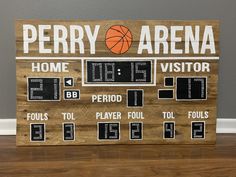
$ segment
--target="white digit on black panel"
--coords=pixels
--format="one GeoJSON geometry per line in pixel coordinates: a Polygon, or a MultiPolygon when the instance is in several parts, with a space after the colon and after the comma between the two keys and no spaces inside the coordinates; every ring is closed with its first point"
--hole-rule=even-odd
{"type": "Polygon", "coordinates": [[[174,139],[175,137],[175,122],[163,122],[163,138],[166,139],[174,139]]]}
{"type": "Polygon", "coordinates": [[[205,122],[192,122],[191,129],[192,127],[191,134],[191,138],[194,139],[204,139],[205,137],[205,122]]]}
{"type": "Polygon", "coordinates": [[[118,124],[109,124],[109,139],[119,139],[118,134],[118,124]]]}
{"type": "Polygon", "coordinates": [[[146,71],[147,73],[146,69],[144,70],[139,69],[139,66],[146,66],[146,63],[141,63],[137,62],[136,64],[135,62],[135,73],[137,74],[141,74],[142,76],[142,78],[137,78],[136,81],[145,82],[147,79],[147,75],[146,71]]]}
{"type": "Polygon", "coordinates": [[[135,63],[131,62],[131,82],[135,81],[134,80],[134,64],[135,63]]]}
{"type": "Polygon", "coordinates": [[[59,93],[60,95],[59,90],[59,79],[58,78],[54,78],[53,80],[54,84],[53,82],[54,88],[53,86],[54,94],[54,98],[53,96],[54,100],[57,100],[59,97],[59,93]]]}
{"type": "Polygon", "coordinates": [[[36,97],[35,92],[40,91],[38,92],[43,91],[43,79],[37,78],[34,79],[33,77],[30,81],[32,83],[38,83],[39,85],[39,87],[30,87],[30,99],[33,100],[43,100],[43,96],[37,95],[36,97]]]}
{"type": "Polygon", "coordinates": [[[98,123],[98,140],[119,140],[120,136],[120,124],[118,123],[105,123],[102,122],[98,123]]]}
{"type": "Polygon", "coordinates": [[[105,81],[108,82],[114,82],[115,80],[115,75],[114,77],[115,73],[114,74],[115,70],[115,63],[105,63],[105,81]]]}
{"type": "Polygon", "coordinates": [[[73,123],[63,123],[63,140],[66,141],[70,141],[75,140],[75,124],[73,123]]]}
{"type": "Polygon", "coordinates": [[[35,141],[45,141],[45,124],[32,124],[34,123],[30,124],[30,140],[34,142],[35,141]]]}
{"type": "Polygon", "coordinates": [[[101,82],[103,78],[102,75],[102,63],[92,63],[92,81],[97,82],[101,82]]]}
{"type": "Polygon", "coordinates": [[[130,123],[130,140],[142,140],[143,128],[142,123],[140,122],[136,122],[138,123],[130,123]]]}
{"type": "Polygon", "coordinates": [[[143,105],[143,99],[144,95],[143,95],[144,93],[143,92],[145,91],[141,90],[128,90],[127,93],[127,106],[130,107],[142,107],[143,105]]]}
{"type": "Polygon", "coordinates": [[[205,96],[205,79],[203,78],[194,78],[194,81],[197,82],[197,81],[201,83],[201,94],[200,92],[201,98],[204,98],[205,96]]]}

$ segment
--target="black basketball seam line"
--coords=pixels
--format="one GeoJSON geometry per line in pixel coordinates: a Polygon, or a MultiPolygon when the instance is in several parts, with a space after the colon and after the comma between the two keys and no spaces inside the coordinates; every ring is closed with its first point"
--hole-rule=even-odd
{"type": "Polygon", "coordinates": [[[128,50],[130,48],[131,44],[130,42],[130,45],[127,39],[126,38],[126,42],[128,46],[128,50]]]}
{"type": "MultiPolygon", "coordinates": [[[[127,43],[128,47],[127,51],[128,51],[131,45],[132,41],[132,39],[130,45],[126,37],[124,36],[126,40],[125,42],[127,43]]],[[[123,39],[123,41],[124,41],[124,40],[123,39]]]]}
{"type": "MultiPolygon", "coordinates": [[[[126,33],[129,32],[131,33],[131,37],[130,37],[126,35],[126,37],[130,38],[132,41],[132,34],[129,29],[129,28],[126,27],[122,25],[119,25],[122,32],[122,34],[128,34],[126,33]],[[123,29],[121,28],[123,27],[127,29],[127,32],[125,33],[123,29]]],[[[119,29],[118,31],[120,31],[119,29]]],[[[127,40],[127,39],[126,38],[126,40],[127,40]]]]}
{"type": "Polygon", "coordinates": [[[107,39],[105,40],[110,39],[114,37],[122,37],[123,35],[122,33],[122,36],[114,36],[106,38],[107,39]]]}
{"type": "MultiPolygon", "coordinates": [[[[125,38],[129,48],[130,48],[132,41],[132,33],[130,32],[131,33],[131,37],[129,37],[131,40],[131,42],[130,45],[127,39],[125,34],[125,38]]],[[[120,25],[120,27],[123,33],[124,33],[123,28],[122,30],[122,25],[120,25]]],[[[127,27],[128,31],[126,32],[130,31],[127,27]]],[[[128,36],[127,35],[127,37],[128,37],[128,36]]]]}
{"type": "Polygon", "coordinates": [[[120,50],[120,54],[122,50],[124,45],[124,39],[122,37],[122,42],[123,40],[122,45],[120,50]]]}
{"type": "MultiPolygon", "coordinates": [[[[118,45],[116,44],[118,43],[123,39],[126,34],[124,35],[123,36],[117,43],[115,43],[114,46],[111,47],[110,50],[115,47],[115,45],[118,45]]],[[[128,31],[127,30],[127,32],[128,32],[128,31]]]]}
{"type": "MultiPolygon", "coordinates": [[[[122,31],[115,29],[111,27],[110,29],[114,30],[122,34],[123,35],[125,34],[122,32],[122,31]]],[[[127,32],[131,31],[127,28],[128,29],[126,33],[124,33],[127,34],[127,32]]],[[[127,36],[128,38],[133,39],[131,37],[127,36]]],[[[120,24],[120,26],[121,26],[121,25],[120,24]]]]}

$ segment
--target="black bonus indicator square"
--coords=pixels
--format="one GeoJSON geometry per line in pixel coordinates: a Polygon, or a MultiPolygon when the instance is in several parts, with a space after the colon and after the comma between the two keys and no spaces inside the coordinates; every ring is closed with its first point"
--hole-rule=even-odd
{"type": "Polygon", "coordinates": [[[75,140],[75,124],[73,123],[64,123],[63,126],[63,133],[64,141],[68,141],[75,140]]]}
{"type": "Polygon", "coordinates": [[[142,140],[143,128],[142,123],[130,123],[130,140],[142,140]]]}
{"type": "Polygon", "coordinates": [[[31,124],[30,127],[30,140],[33,141],[45,141],[45,124],[31,124]]]}
{"type": "Polygon", "coordinates": [[[191,126],[192,128],[191,133],[192,139],[204,139],[205,137],[205,122],[192,122],[192,126],[191,126]]]}
{"type": "Polygon", "coordinates": [[[120,132],[120,124],[118,123],[98,123],[98,139],[101,140],[119,140],[120,132]]]}
{"type": "Polygon", "coordinates": [[[128,90],[127,97],[128,107],[142,107],[143,105],[143,100],[144,102],[143,98],[144,96],[143,90],[128,90]]]}
{"type": "Polygon", "coordinates": [[[164,82],[164,86],[167,87],[173,87],[174,85],[174,78],[172,77],[165,77],[164,82]]]}

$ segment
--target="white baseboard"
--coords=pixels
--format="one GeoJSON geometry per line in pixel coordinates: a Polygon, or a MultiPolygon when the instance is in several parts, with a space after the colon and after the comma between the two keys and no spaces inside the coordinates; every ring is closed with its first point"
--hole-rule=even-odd
{"type": "MultiPolygon", "coordinates": [[[[232,119],[234,118],[229,119],[227,118],[218,118],[217,121],[217,127],[216,132],[219,133],[236,133],[236,118],[232,119]]],[[[0,135],[16,135],[16,119],[0,119],[0,135]]]]}
{"type": "Polygon", "coordinates": [[[16,135],[16,119],[0,119],[0,135],[16,135]]]}
{"type": "Polygon", "coordinates": [[[217,127],[216,132],[219,133],[236,133],[236,118],[232,118],[230,119],[226,118],[222,119],[224,118],[221,118],[217,119],[217,127]]]}

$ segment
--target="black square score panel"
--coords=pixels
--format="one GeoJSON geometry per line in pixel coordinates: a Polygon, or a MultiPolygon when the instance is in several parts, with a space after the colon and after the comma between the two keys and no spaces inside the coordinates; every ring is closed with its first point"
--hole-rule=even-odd
{"type": "Polygon", "coordinates": [[[142,136],[143,130],[142,130],[143,128],[142,123],[138,122],[134,122],[130,123],[130,140],[142,140],[142,136]]]}
{"type": "Polygon", "coordinates": [[[143,97],[144,95],[143,90],[128,90],[127,96],[127,100],[128,104],[127,102],[128,107],[142,107],[143,105],[143,97]]]}
{"type": "Polygon", "coordinates": [[[192,136],[191,138],[194,139],[204,139],[205,137],[205,122],[192,122],[192,131],[191,129],[192,133],[191,132],[192,136]]]}
{"type": "Polygon", "coordinates": [[[30,124],[30,136],[31,134],[30,139],[32,141],[45,141],[45,124],[30,124]]]}
{"type": "Polygon", "coordinates": [[[165,87],[173,87],[174,85],[174,78],[172,77],[165,77],[164,82],[165,87]]]}
{"type": "Polygon", "coordinates": [[[60,100],[60,79],[58,78],[28,78],[28,100],[31,101],[56,101],[60,100]]]}
{"type": "Polygon", "coordinates": [[[177,79],[177,100],[206,100],[207,96],[207,81],[206,77],[180,77],[178,78],[177,79]]]}

